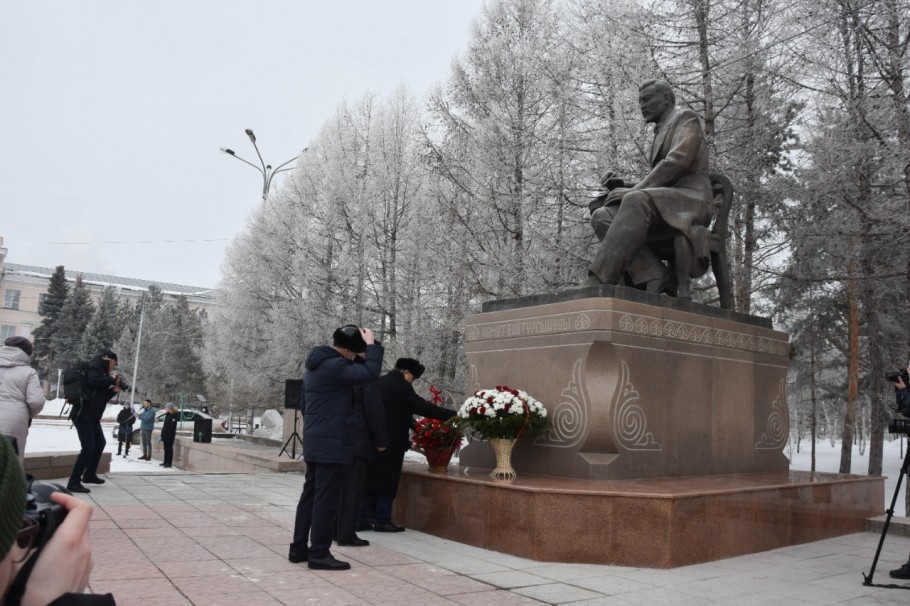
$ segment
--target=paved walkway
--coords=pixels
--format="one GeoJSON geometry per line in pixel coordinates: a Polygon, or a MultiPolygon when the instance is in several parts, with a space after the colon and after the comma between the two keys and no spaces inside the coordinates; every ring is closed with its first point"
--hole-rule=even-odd
{"type": "MultiPolygon", "coordinates": [[[[310,571],[305,564],[290,564],[286,558],[295,509],[303,479],[299,474],[178,474],[170,475],[108,475],[108,482],[84,496],[96,505],[92,528],[95,563],[89,588],[95,592],[112,592],[119,604],[180,605],[235,604],[245,606],[292,604],[346,605],[543,604],[663,605],[896,604],[910,603],[910,591],[863,586],[861,573],[869,571],[879,535],[866,533],[671,570],[657,570],[596,565],[543,563],[467,546],[410,530],[398,534],[360,533],[373,544],[359,548],[332,548],[335,555],[352,563],[352,570],[340,572],[310,571]]],[[[888,536],[874,581],[888,583],[887,571],[905,561],[910,550],[910,538],[888,536]]]]}

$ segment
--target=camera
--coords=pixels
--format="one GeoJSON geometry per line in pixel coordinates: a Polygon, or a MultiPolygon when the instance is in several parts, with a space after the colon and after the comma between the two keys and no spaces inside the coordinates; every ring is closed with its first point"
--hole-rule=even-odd
{"type": "Polygon", "coordinates": [[[54,492],[71,493],[59,484],[39,481],[33,479],[29,481],[25,516],[38,524],[38,531],[32,543],[32,548],[38,548],[44,545],[53,535],[57,528],[61,525],[67,514],[65,507],[50,500],[50,495],[54,492]]]}
{"type": "Polygon", "coordinates": [[[907,369],[903,369],[898,371],[888,372],[885,375],[885,379],[889,382],[896,383],[899,379],[903,381],[905,385],[910,385],[910,376],[907,369]]]}
{"type": "Polygon", "coordinates": [[[115,380],[121,391],[125,392],[130,391],[131,387],[127,384],[119,370],[115,368],[112,374],[112,376],[115,380]]]}

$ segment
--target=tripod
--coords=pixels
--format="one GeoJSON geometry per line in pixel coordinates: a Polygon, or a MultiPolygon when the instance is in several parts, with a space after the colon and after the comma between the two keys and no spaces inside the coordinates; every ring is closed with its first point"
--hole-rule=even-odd
{"type": "Polygon", "coordinates": [[[907,453],[904,459],[890,505],[889,509],[886,510],[886,518],[878,545],[869,574],[863,574],[864,580],[863,585],[890,588],[910,589],[909,585],[887,584],[873,584],[873,577],[888,529],[893,516],[896,503],[903,479],[908,473],[908,468],[910,468],[910,448],[908,448],[907,453]]]}
{"type": "MultiPolygon", "coordinates": [[[[279,457],[287,451],[289,444],[291,447],[291,451],[288,456],[293,459],[297,459],[296,447],[299,442],[301,449],[301,457],[303,454],[303,443],[301,438],[297,431],[298,411],[296,407],[294,410],[294,420],[293,431],[284,445],[279,455],[279,457]]],[[[910,455],[909,451],[907,455],[910,455]]]]}

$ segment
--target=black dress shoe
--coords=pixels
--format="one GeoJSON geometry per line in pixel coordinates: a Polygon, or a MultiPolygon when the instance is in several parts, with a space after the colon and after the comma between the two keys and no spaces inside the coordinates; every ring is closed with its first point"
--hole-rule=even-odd
{"type": "Polygon", "coordinates": [[[363,520],[356,523],[355,530],[357,532],[365,531],[369,531],[373,530],[374,524],[372,521],[363,520]]]}
{"type": "Polygon", "coordinates": [[[367,540],[365,540],[355,536],[351,539],[345,540],[338,540],[336,545],[343,546],[357,546],[355,547],[363,546],[367,546],[371,543],[367,540]]]}
{"type": "Polygon", "coordinates": [[[383,522],[374,524],[373,530],[377,532],[401,532],[405,531],[405,528],[394,524],[390,522],[383,522]]]}
{"type": "Polygon", "coordinates": [[[82,483],[95,484],[104,484],[105,480],[100,478],[97,476],[84,476],[82,479],[82,483]]]}
{"type": "Polygon", "coordinates": [[[66,489],[72,493],[90,493],[90,489],[87,488],[80,483],[68,483],[66,489]]]}
{"type": "Polygon", "coordinates": [[[295,550],[291,547],[288,554],[288,561],[292,563],[296,563],[305,562],[308,560],[308,552],[295,550]]]}
{"type": "Polygon", "coordinates": [[[889,572],[889,577],[897,579],[910,579],[910,562],[906,563],[900,568],[889,572]]]}
{"type": "Polygon", "coordinates": [[[346,570],[352,568],[348,562],[339,561],[330,555],[323,558],[308,558],[308,568],[320,570],[346,570]]]}

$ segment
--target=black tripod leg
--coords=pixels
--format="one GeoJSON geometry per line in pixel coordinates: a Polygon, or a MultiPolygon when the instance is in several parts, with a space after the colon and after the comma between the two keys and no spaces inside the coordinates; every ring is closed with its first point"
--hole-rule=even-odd
{"type": "Polygon", "coordinates": [[[889,509],[886,510],[886,519],[884,525],[870,571],[868,575],[863,574],[864,580],[864,585],[872,585],[873,577],[877,564],[890,523],[894,513],[896,503],[903,479],[907,475],[910,464],[910,448],[908,448],[892,498],[889,509]]]}
{"type": "Polygon", "coordinates": [[[279,457],[287,451],[289,445],[291,445],[291,451],[288,457],[297,460],[296,447],[299,442],[302,451],[303,445],[302,440],[296,430],[297,428],[298,414],[296,408],[294,411],[294,428],[292,433],[287,440],[279,454],[279,457]]]}

